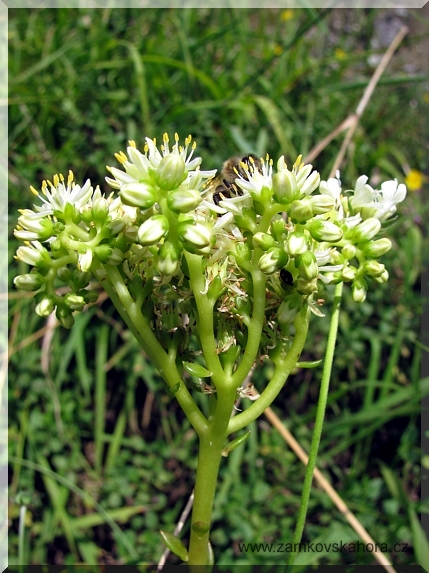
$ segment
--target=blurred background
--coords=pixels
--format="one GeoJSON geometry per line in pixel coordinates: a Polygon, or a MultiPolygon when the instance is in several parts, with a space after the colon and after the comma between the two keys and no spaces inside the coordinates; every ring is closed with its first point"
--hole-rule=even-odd
{"type": "MultiPolygon", "coordinates": [[[[363,115],[341,170],[343,188],[353,188],[358,175],[366,174],[374,186],[389,178],[408,183],[408,196],[389,232],[394,248],[383,258],[390,275],[389,282],[370,291],[364,304],[354,304],[346,286],[332,380],[318,466],[379,545],[384,544],[394,565],[417,564],[429,568],[429,553],[417,516],[429,508],[420,502],[420,399],[429,393],[429,379],[420,376],[421,355],[428,350],[420,343],[421,253],[428,249],[427,233],[428,151],[428,10],[217,9],[10,9],[9,18],[9,234],[11,238],[19,209],[32,207],[31,184],[39,190],[42,180],[72,169],[79,183],[89,179],[108,193],[105,165],[118,166],[113,154],[125,149],[130,138],[141,148],[147,135],[160,141],[164,132],[194,137],[205,169],[220,168],[225,159],[238,153],[270,154],[275,160],[284,153],[288,164],[308,152],[354,111],[380,59],[402,25],[410,29],[382,77],[363,115]]],[[[74,329],[66,331],[35,316],[33,297],[13,289],[12,278],[29,270],[12,258],[18,243],[12,238],[9,243],[10,279],[9,447],[10,461],[9,563],[102,564],[156,563],[164,550],[158,530],[172,531],[191,493],[196,465],[197,440],[188,422],[106,298],[76,317],[74,329]]],[[[240,543],[285,543],[291,540],[305,469],[264,417],[252,426],[249,441],[223,461],[215,509],[212,540],[218,564],[284,564],[285,554],[240,550],[240,543]]],[[[274,410],[308,452],[321,374],[321,369],[297,371],[274,403],[274,410]]],[[[304,541],[356,543],[359,538],[323,491],[313,487],[304,541]]],[[[296,564],[372,564],[376,562],[369,551],[342,552],[300,553],[296,564]]],[[[326,291],[325,319],[313,317],[304,361],[323,358],[329,324],[331,291],[326,291]]],[[[326,179],[345,134],[339,135],[311,163],[326,179]]],[[[271,373],[265,368],[255,372],[260,381],[271,373]]],[[[189,524],[185,525],[182,537],[187,544],[189,524]]]]}

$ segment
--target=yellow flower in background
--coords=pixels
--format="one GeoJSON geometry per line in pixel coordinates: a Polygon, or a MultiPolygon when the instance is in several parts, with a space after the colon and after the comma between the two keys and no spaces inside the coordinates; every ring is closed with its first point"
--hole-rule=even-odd
{"type": "Polygon", "coordinates": [[[275,44],[273,48],[273,51],[275,55],[279,56],[283,51],[283,49],[281,45],[277,44],[275,44]]]}
{"type": "Polygon", "coordinates": [[[346,58],[346,52],[341,48],[336,48],[335,53],[335,58],[339,60],[342,60],[346,58]]]}
{"type": "Polygon", "coordinates": [[[420,189],[427,178],[423,173],[416,169],[410,169],[406,176],[405,181],[407,188],[411,191],[415,191],[420,189]]]}
{"type": "Polygon", "coordinates": [[[429,92],[427,92],[423,94],[423,100],[425,103],[429,103],[429,92]]]}
{"type": "Polygon", "coordinates": [[[282,11],[281,16],[281,20],[285,22],[291,20],[294,16],[294,10],[292,9],[286,9],[282,11]]]}

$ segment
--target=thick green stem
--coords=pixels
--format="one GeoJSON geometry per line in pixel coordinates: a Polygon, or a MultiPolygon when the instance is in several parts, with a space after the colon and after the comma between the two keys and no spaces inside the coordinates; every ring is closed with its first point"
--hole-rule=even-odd
{"type": "Polygon", "coordinates": [[[149,359],[157,368],[161,375],[175,395],[184,412],[199,435],[207,428],[207,420],[196,404],[179,374],[173,357],[167,354],[155,337],[140,309],[135,303],[124,282],[117,268],[112,265],[102,265],[94,261],[93,266],[94,270],[103,268],[108,275],[103,281],[103,285],[116,308],[132,332],[149,359]]]}
{"type": "Polygon", "coordinates": [[[285,356],[280,356],[275,359],[276,368],[273,376],[269,383],[260,396],[250,407],[230,420],[228,430],[228,434],[239,430],[245,427],[260,416],[264,411],[275,399],[283,387],[291,371],[295,368],[305,344],[309,323],[309,313],[308,309],[304,309],[296,318],[294,322],[296,333],[291,347],[285,356]]]}
{"type": "MultiPolygon", "coordinates": [[[[343,283],[339,283],[336,287],[334,297],[333,309],[325,357],[321,384],[315,422],[310,449],[309,457],[306,471],[296,527],[293,539],[293,547],[299,544],[302,538],[308,507],[314,470],[315,468],[324,419],[335,348],[338,329],[341,298],[342,295],[343,283]]],[[[296,557],[296,553],[292,551],[289,555],[288,566],[293,565],[296,557]]]]}
{"type": "Polygon", "coordinates": [[[209,561],[209,538],[213,505],[222,451],[225,445],[228,424],[236,397],[235,389],[231,387],[218,393],[216,410],[207,430],[200,438],[200,444],[195,488],[194,493],[194,503],[191,524],[191,534],[189,552],[189,565],[207,565],[209,561]]]}

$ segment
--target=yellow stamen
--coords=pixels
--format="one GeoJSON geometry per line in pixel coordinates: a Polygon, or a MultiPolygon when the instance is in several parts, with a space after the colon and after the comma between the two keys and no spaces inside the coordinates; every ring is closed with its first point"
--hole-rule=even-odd
{"type": "Polygon", "coordinates": [[[163,135],[163,139],[164,143],[168,143],[167,144],[169,143],[169,138],[167,133],[164,133],[163,135]]]}
{"type": "Polygon", "coordinates": [[[55,187],[57,187],[59,184],[59,178],[57,174],[55,174],[53,178],[54,186],[55,187]]]}
{"type": "Polygon", "coordinates": [[[119,163],[124,164],[127,160],[127,156],[121,150],[119,153],[115,153],[115,157],[118,161],[119,163]]]}
{"type": "Polygon", "coordinates": [[[39,194],[37,190],[32,186],[30,186],[30,190],[34,195],[38,196],[39,194]]]}
{"type": "Polygon", "coordinates": [[[175,137],[176,144],[179,140],[179,136],[176,132],[174,137],[175,137]]]}
{"type": "Polygon", "coordinates": [[[134,147],[132,148],[136,148],[137,147],[135,141],[133,140],[129,140],[129,146],[134,147]]]}

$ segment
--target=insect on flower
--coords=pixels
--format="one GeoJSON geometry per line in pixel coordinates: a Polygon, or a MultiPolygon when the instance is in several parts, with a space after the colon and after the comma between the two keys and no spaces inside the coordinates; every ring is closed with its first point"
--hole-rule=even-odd
{"type": "Polygon", "coordinates": [[[236,178],[241,177],[248,180],[251,173],[255,171],[261,171],[262,167],[261,162],[253,153],[242,157],[235,156],[225,161],[219,174],[217,175],[207,183],[207,189],[213,193],[213,201],[217,206],[221,200],[243,195],[242,191],[236,183],[236,178]]]}

